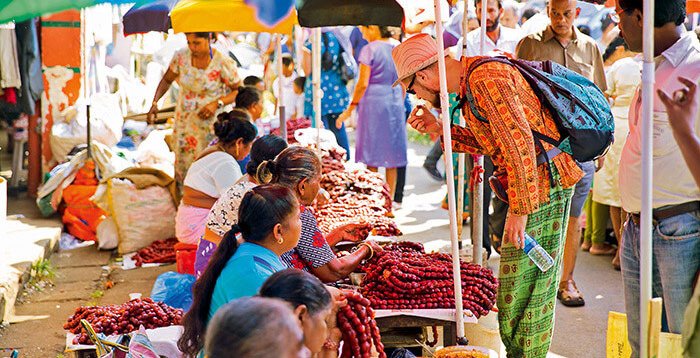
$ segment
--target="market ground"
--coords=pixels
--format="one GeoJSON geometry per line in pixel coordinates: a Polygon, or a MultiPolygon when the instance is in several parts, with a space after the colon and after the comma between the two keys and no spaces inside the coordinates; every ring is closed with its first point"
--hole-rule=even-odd
{"type": "MultiPolygon", "coordinates": [[[[79,249],[54,253],[50,259],[57,272],[53,286],[23,294],[20,302],[16,307],[16,317],[10,326],[0,330],[0,348],[12,347],[19,349],[22,357],[59,357],[65,346],[65,333],[61,326],[77,306],[93,303],[102,305],[121,303],[128,299],[129,292],[150,293],[153,282],[160,273],[175,269],[173,265],[124,271],[116,267],[111,252],[97,251],[93,246],[79,249]]],[[[586,306],[579,308],[569,308],[557,304],[554,340],[551,348],[552,356],[575,357],[605,357],[605,345],[608,311],[624,311],[620,273],[612,269],[608,257],[597,257],[580,252],[575,276],[579,287],[586,297],[586,306]]],[[[409,164],[405,199],[401,209],[396,212],[398,222],[407,240],[422,242],[429,248],[449,246],[449,226],[446,212],[439,206],[446,190],[444,185],[429,178],[422,168],[423,159],[429,147],[412,143],[409,147],[409,164]]],[[[40,216],[31,199],[9,199],[8,214],[22,214],[30,218],[40,216]]],[[[498,266],[498,257],[492,257],[488,265],[495,270],[498,266]]]]}

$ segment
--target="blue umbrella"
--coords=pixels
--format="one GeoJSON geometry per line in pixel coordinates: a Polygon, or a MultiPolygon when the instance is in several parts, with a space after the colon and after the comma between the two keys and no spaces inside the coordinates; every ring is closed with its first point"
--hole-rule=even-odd
{"type": "Polygon", "coordinates": [[[134,5],[123,17],[124,33],[125,37],[132,34],[143,33],[154,31],[166,32],[171,28],[171,24],[169,14],[172,9],[179,0],[156,0],[157,1],[134,5]]]}

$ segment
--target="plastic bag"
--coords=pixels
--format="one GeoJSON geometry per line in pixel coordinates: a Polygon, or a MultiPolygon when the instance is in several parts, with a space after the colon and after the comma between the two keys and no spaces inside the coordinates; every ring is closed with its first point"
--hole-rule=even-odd
{"type": "Polygon", "coordinates": [[[176,308],[180,308],[186,311],[190,308],[193,298],[192,288],[196,279],[193,275],[176,273],[178,272],[168,271],[158,276],[154,284],[150,297],[155,301],[159,301],[176,308]]]}
{"type": "Polygon", "coordinates": [[[115,222],[119,236],[118,252],[122,254],[136,251],[158,240],[163,240],[175,237],[175,223],[176,209],[168,189],[156,185],[138,190],[130,180],[113,178],[100,185],[92,199],[99,207],[108,212],[115,222]],[[158,220],[152,220],[148,218],[158,218],[158,220]]]}
{"type": "Polygon", "coordinates": [[[627,328],[627,321],[626,314],[610,311],[608,317],[607,337],[606,346],[606,358],[626,358],[631,356],[631,348],[628,341],[627,328]]]}
{"type": "Polygon", "coordinates": [[[119,240],[117,228],[113,218],[108,216],[101,221],[97,227],[96,232],[98,243],[98,248],[104,250],[111,250],[118,247],[119,240]]]}

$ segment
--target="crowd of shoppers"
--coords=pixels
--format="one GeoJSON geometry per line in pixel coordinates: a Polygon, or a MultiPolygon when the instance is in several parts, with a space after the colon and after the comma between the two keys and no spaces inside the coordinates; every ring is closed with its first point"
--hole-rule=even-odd
{"type": "MultiPolygon", "coordinates": [[[[639,263],[641,194],[640,61],[636,56],[642,49],[642,0],[617,0],[615,10],[600,13],[596,32],[589,23],[576,27],[582,9],[576,0],[550,0],[540,12],[509,0],[486,0],[486,18],[482,18],[481,0],[466,10],[451,0],[445,42],[452,46],[446,59],[447,86],[467,125],[452,125],[453,151],[485,155],[486,175],[505,197],[492,198],[490,187],[485,189],[484,244],[500,253],[499,330],[509,356],[545,357],[551,343],[556,299],[570,308],[586,304],[574,277],[577,251],[613,257],[612,266],[622,271],[629,338],[635,358],[639,353],[639,263]],[[532,131],[561,138],[551,111],[517,69],[500,62],[486,62],[464,75],[480,54],[557,63],[588,79],[607,95],[615,121],[615,140],[603,158],[582,164],[547,143],[537,144],[532,131]],[[536,233],[538,243],[554,257],[554,268],[542,273],[522,252],[526,233],[536,233]],[[462,26],[455,26],[465,10],[470,21],[469,32],[462,38],[462,26]],[[465,96],[469,87],[476,108],[456,99],[465,96]],[[485,26],[484,49],[479,26],[485,26]]],[[[183,197],[178,212],[178,239],[198,245],[194,307],[186,314],[180,348],[189,355],[221,356],[222,343],[231,341],[246,357],[254,346],[242,344],[264,334],[264,318],[293,339],[291,344],[256,348],[275,356],[295,356],[304,351],[329,357],[340,336],[331,319],[338,294],[322,284],[343,278],[382,247],[365,239],[370,232],[366,224],[349,224],[323,236],[309,207],[318,198],[322,163],[312,150],[286,144],[279,136],[260,136],[254,125],[265,116],[266,77],[250,76],[240,82],[235,64],[211,47],[211,34],[188,33],[188,48],[177,53],[156,92],[150,117],[158,113],[156,103],[174,80],[180,86],[173,145],[176,156],[176,177],[183,197]],[[332,247],[341,240],[363,242],[354,253],[338,259],[332,247]]],[[[350,158],[350,139],[354,138],[354,159],[374,172],[383,167],[391,196],[401,203],[407,163],[407,125],[438,138],[423,166],[431,177],[442,182],[445,176],[436,168],[442,154],[441,125],[432,111],[440,109],[434,22],[418,8],[421,17],[408,22],[400,37],[389,28],[374,26],[340,29],[323,28],[321,39],[321,120],[350,158]],[[358,75],[348,80],[344,71],[349,53],[358,75]],[[351,124],[355,136],[347,136],[351,124]]],[[[680,333],[694,291],[694,280],[700,267],[700,136],[697,91],[700,40],[685,28],[685,0],[671,0],[655,4],[656,95],[654,103],[653,294],[664,299],[664,331],[680,333]]],[[[313,118],[311,46],[309,40],[298,55],[282,54],[283,72],[271,87],[276,99],[282,86],[287,119],[313,118]]]]}

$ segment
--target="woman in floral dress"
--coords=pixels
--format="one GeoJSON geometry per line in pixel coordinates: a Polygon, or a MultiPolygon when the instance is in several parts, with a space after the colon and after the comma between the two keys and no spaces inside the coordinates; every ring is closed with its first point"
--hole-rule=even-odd
{"type": "Polygon", "coordinates": [[[157,102],[169,89],[173,81],[177,81],[180,88],[175,116],[172,148],[175,154],[175,179],[180,190],[187,170],[197,156],[215,138],[211,127],[218,113],[224,106],[233,102],[240,82],[235,63],[230,57],[212,48],[210,32],[186,33],[188,47],[175,53],[167,70],[157,88],[148,117],[150,123],[158,112],[157,102]]]}

